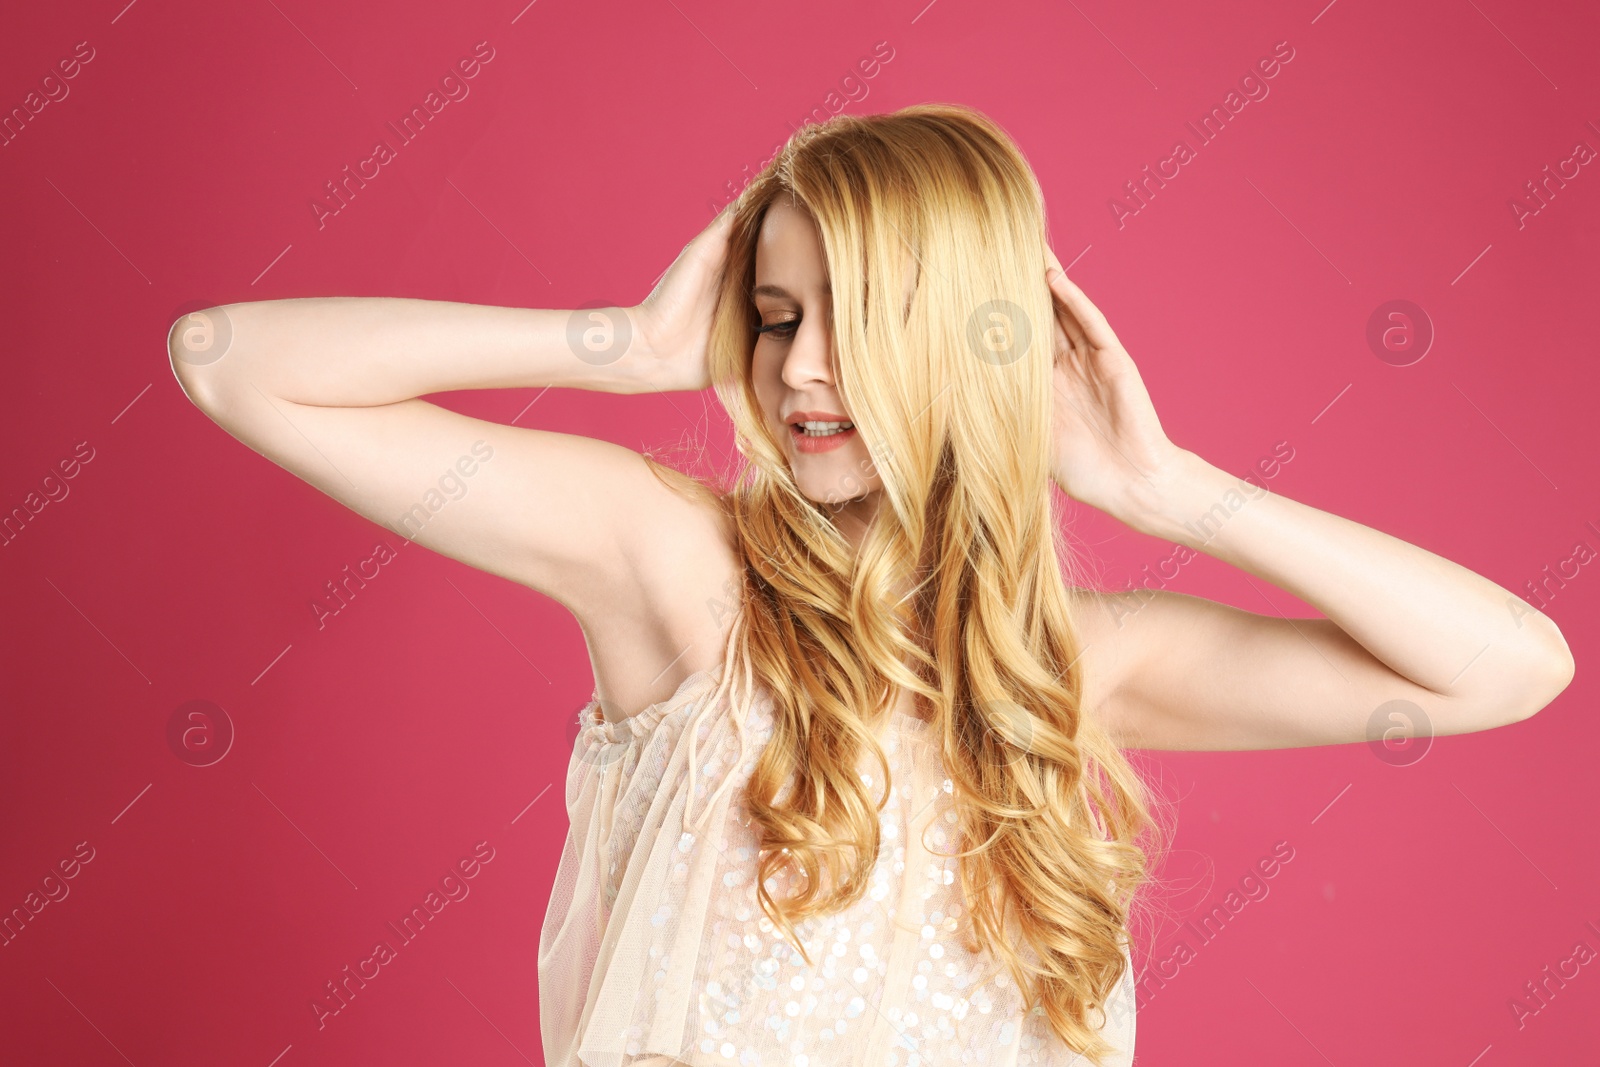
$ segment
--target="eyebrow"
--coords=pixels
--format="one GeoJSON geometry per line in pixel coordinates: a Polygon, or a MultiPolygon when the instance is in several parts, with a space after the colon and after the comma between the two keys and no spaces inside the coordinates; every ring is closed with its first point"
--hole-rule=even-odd
{"type": "MultiPolygon", "coordinates": [[[[752,289],[750,294],[752,298],[763,296],[769,296],[799,302],[797,298],[780,286],[770,283],[757,286],[752,289]]],[[[831,294],[825,284],[822,290],[822,296],[825,301],[831,299],[831,294]]]]}

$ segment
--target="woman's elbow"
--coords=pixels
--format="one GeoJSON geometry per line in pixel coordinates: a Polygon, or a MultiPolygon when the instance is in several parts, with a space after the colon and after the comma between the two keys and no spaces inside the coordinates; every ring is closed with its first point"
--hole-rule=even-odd
{"type": "Polygon", "coordinates": [[[172,370],[187,397],[198,407],[205,408],[220,373],[214,367],[226,353],[233,339],[233,326],[229,314],[221,307],[211,307],[182,314],[170,325],[167,337],[167,349],[172,370]]]}
{"type": "Polygon", "coordinates": [[[1518,717],[1519,721],[1529,718],[1550,704],[1568,687],[1575,676],[1575,660],[1563,639],[1558,649],[1552,649],[1549,664],[1530,675],[1530,689],[1534,698],[1525,712],[1518,717]]]}

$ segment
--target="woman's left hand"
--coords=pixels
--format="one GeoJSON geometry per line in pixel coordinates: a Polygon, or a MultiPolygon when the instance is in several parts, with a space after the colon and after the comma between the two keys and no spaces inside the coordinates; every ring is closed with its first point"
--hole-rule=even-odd
{"type": "Polygon", "coordinates": [[[1111,329],[1105,317],[1065,273],[1057,256],[1047,247],[1047,281],[1053,296],[1054,403],[1052,473],[1067,496],[1095,507],[1138,529],[1144,515],[1155,513],[1167,488],[1180,473],[1187,453],[1168,441],[1134,362],[1111,329]]]}

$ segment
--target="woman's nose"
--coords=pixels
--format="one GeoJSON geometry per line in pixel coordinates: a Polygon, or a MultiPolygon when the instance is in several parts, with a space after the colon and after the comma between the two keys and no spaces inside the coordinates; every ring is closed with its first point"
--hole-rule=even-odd
{"type": "Polygon", "coordinates": [[[833,374],[830,335],[824,326],[814,324],[814,319],[804,320],[791,343],[783,365],[782,374],[785,383],[796,390],[814,382],[831,383],[833,374]]]}

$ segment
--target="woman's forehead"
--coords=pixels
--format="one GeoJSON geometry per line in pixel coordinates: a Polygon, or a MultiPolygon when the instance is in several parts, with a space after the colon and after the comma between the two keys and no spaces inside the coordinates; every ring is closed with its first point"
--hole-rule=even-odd
{"type": "Polygon", "coordinates": [[[785,290],[792,299],[805,289],[825,290],[826,267],[817,230],[806,215],[779,205],[767,213],[756,243],[756,274],[759,285],[772,285],[785,290]]]}

